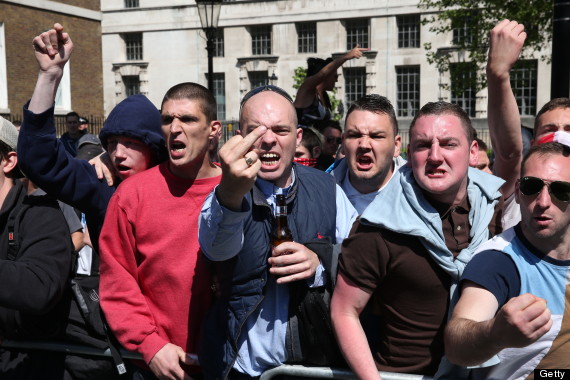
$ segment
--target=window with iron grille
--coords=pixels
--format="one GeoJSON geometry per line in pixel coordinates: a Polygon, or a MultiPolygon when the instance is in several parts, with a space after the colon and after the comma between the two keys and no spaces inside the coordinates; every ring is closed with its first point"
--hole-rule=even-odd
{"type": "Polygon", "coordinates": [[[217,57],[224,57],[224,29],[219,27],[216,31],[216,35],[214,39],[214,56],[217,57]]]}
{"type": "Polygon", "coordinates": [[[477,73],[477,66],[469,61],[465,63],[455,63],[450,65],[451,95],[450,102],[458,105],[465,110],[470,117],[476,117],[476,93],[473,86],[477,73]]]}
{"type": "Polygon", "coordinates": [[[226,108],[225,85],[225,73],[213,73],[213,94],[216,100],[217,108],[217,116],[218,120],[226,120],[226,108]]]}
{"type": "Polygon", "coordinates": [[[397,91],[397,115],[404,117],[413,117],[419,109],[420,97],[420,66],[402,66],[400,67],[396,67],[397,91]]]}
{"type": "Polygon", "coordinates": [[[250,27],[250,31],[252,40],[252,55],[271,55],[271,49],[272,25],[259,25],[250,27]]]}
{"type": "Polygon", "coordinates": [[[316,53],[316,35],[317,37],[316,28],[316,22],[310,22],[308,23],[297,23],[296,26],[298,38],[298,53],[316,53]]]}
{"type": "Polygon", "coordinates": [[[347,109],[350,107],[353,102],[365,95],[366,91],[366,72],[364,67],[355,67],[351,68],[344,68],[343,73],[345,77],[345,102],[347,109]]]}
{"type": "Polygon", "coordinates": [[[138,8],[139,6],[139,0],[124,0],[124,4],[125,8],[138,8]]]}
{"type": "Polygon", "coordinates": [[[397,16],[398,38],[398,48],[416,48],[420,47],[420,15],[405,15],[403,16],[397,16]]]}
{"type": "Polygon", "coordinates": [[[519,107],[520,114],[533,116],[536,114],[537,92],[537,60],[522,60],[517,62],[511,71],[510,76],[511,86],[519,107]]]}
{"type": "Polygon", "coordinates": [[[124,34],[124,38],[126,46],[126,55],[127,61],[142,60],[143,58],[143,44],[142,33],[128,33],[124,34]]]}
{"type": "Polygon", "coordinates": [[[347,50],[351,50],[357,43],[363,48],[369,48],[369,19],[355,19],[353,20],[348,20],[345,22],[347,38],[347,50]]]}
{"type": "Polygon", "coordinates": [[[269,84],[269,79],[268,72],[266,71],[250,71],[248,73],[250,84],[250,88],[252,89],[269,84]]]}
{"type": "Polygon", "coordinates": [[[137,95],[135,94],[140,94],[140,85],[139,76],[124,76],[122,77],[125,88],[125,92],[126,96],[137,95]]]}

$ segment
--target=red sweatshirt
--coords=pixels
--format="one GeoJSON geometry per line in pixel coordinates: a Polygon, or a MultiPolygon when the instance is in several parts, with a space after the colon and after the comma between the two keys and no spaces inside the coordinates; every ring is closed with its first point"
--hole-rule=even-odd
{"type": "Polygon", "coordinates": [[[181,347],[188,353],[196,353],[202,320],[211,302],[211,273],[201,254],[198,241],[198,218],[204,199],[220,181],[221,176],[206,179],[188,180],[173,176],[168,169],[167,162],[127,179],[120,185],[109,203],[100,239],[101,263],[101,279],[100,286],[101,304],[110,326],[119,341],[125,348],[141,354],[147,364],[166,343],[172,343],[181,347]]]}

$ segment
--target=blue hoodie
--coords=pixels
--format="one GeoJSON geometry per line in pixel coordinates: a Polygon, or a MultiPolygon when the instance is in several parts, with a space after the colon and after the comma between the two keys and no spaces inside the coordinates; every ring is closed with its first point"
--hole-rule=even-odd
{"type": "MultiPolygon", "coordinates": [[[[18,138],[18,152],[19,166],[28,178],[47,193],[76,208],[85,214],[88,228],[94,248],[98,251],[98,241],[108,203],[116,188],[108,186],[106,182],[98,179],[94,168],[86,161],[74,158],[69,154],[56,136],[53,107],[39,114],[35,114],[28,110],[28,103],[23,107],[24,118],[18,138]]],[[[105,148],[110,135],[122,135],[138,139],[150,146],[158,159],[156,164],[166,157],[166,150],[161,130],[161,116],[156,107],[144,95],[134,95],[124,100],[115,107],[109,115],[99,136],[105,148]]]]}
{"type": "Polygon", "coordinates": [[[108,137],[113,136],[125,136],[140,140],[154,151],[156,162],[163,162],[167,157],[167,153],[164,140],[161,129],[161,115],[153,104],[143,95],[132,95],[121,102],[114,108],[108,116],[99,134],[100,139],[103,147],[107,150],[108,137]]]}

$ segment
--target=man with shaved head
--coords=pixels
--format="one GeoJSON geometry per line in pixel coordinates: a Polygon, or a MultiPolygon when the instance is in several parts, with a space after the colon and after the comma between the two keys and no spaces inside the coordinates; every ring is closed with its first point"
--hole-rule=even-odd
{"type": "Polygon", "coordinates": [[[348,233],[356,212],[340,188],[336,185],[333,177],[317,170],[293,163],[296,146],[301,142],[302,129],[298,128],[292,100],[286,92],[275,86],[263,86],[250,91],[241,102],[240,122],[241,134],[230,139],[220,150],[222,177],[220,184],[206,201],[202,210],[199,236],[202,249],[207,258],[216,263],[221,289],[221,297],[215,304],[203,335],[209,337],[204,342],[200,358],[206,378],[227,378],[234,379],[256,377],[266,370],[286,362],[304,362],[311,352],[302,352],[298,326],[289,316],[290,305],[299,290],[304,291],[310,286],[319,286],[330,279],[330,251],[317,249],[331,242],[340,242],[348,233]],[[286,196],[288,223],[294,240],[272,247],[271,236],[275,223],[274,210],[278,193],[286,196]]]}

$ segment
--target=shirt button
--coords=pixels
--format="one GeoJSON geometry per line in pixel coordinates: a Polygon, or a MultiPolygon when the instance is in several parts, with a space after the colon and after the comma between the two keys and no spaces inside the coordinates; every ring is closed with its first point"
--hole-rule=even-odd
{"type": "Polygon", "coordinates": [[[459,232],[461,230],[461,226],[458,226],[457,229],[459,232]]]}

